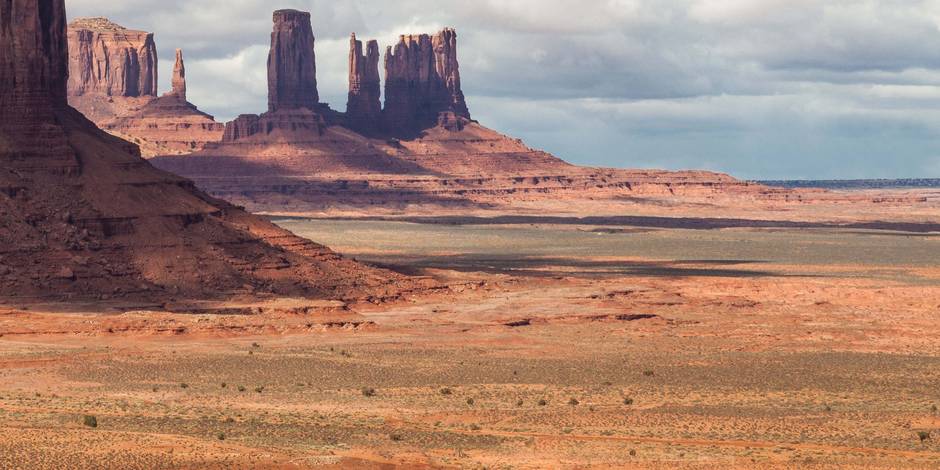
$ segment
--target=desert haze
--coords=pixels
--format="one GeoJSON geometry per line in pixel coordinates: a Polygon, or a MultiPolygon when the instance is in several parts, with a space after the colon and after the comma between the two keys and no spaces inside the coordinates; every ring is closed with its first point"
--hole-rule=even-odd
{"type": "Polygon", "coordinates": [[[160,82],[160,32],[105,17],[124,10],[102,1],[94,17],[67,17],[65,0],[8,0],[0,9],[0,468],[49,469],[563,468],[746,469],[940,468],[940,184],[873,173],[869,179],[789,181],[770,173],[759,183],[716,171],[639,169],[578,165],[483,123],[488,101],[466,91],[461,23],[425,31],[397,30],[395,42],[349,35],[346,106],[329,105],[321,92],[337,74],[316,63],[323,47],[314,26],[319,2],[286,2],[312,10],[284,9],[266,13],[267,40],[267,109],[245,109],[225,123],[197,104],[201,68],[188,68],[190,43],[172,44],[171,79],[160,82]]]}

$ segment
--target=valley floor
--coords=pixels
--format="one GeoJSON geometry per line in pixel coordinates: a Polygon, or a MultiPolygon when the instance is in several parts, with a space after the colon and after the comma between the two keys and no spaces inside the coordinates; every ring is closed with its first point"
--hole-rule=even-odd
{"type": "Polygon", "coordinates": [[[453,221],[322,220],[277,219],[276,223],[357,259],[436,279],[448,288],[389,304],[308,304],[291,298],[259,306],[210,306],[184,314],[156,313],[129,306],[38,306],[0,309],[0,468],[387,468],[392,466],[474,468],[940,468],[940,344],[935,316],[940,308],[940,233],[827,227],[754,227],[691,229],[531,220],[524,223],[461,225],[453,221]],[[94,415],[98,427],[83,425],[84,415],[94,415]]]}

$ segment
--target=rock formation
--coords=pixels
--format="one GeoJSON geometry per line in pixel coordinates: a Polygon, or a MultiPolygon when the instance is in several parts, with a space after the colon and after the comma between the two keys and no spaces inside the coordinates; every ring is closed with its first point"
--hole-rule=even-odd
{"type": "Polygon", "coordinates": [[[84,18],[73,21],[68,30],[68,37],[70,46],[68,94],[73,97],[89,96],[93,99],[79,100],[79,109],[94,120],[99,116],[111,112],[106,100],[95,100],[94,97],[143,98],[153,98],[157,96],[158,76],[157,52],[152,33],[129,30],[104,18],[84,18]]]}
{"type": "Polygon", "coordinates": [[[187,99],[186,94],[187,90],[186,85],[186,74],[182,49],[176,49],[176,57],[172,80],[172,89],[170,94],[178,97],[183,100],[187,99]]]}
{"type": "Polygon", "coordinates": [[[398,276],[346,260],[318,245],[303,240],[241,210],[194,189],[188,180],[157,170],[139,157],[137,147],[101,131],[67,103],[68,64],[64,0],[0,0],[0,219],[0,298],[3,303],[26,303],[41,299],[109,299],[148,302],[182,299],[227,298],[241,294],[256,296],[264,293],[338,298],[358,295],[368,289],[380,297],[398,276]]]}
{"type": "Polygon", "coordinates": [[[246,114],[227,124],[222,143],[244,142],[250,140],[256,143],[292,141],[303,142],[317,139],[324,133],[326,122],[323,115],[330,112],[327,106],[319,103],[317,87],[313,32],[309,13],[295,10],[278,10],[273,13],[274,28],[271,37],[271,45],[268,60],[269,111],[261,115],[246,114]]]}
{"type": "Polygon", "coordinates": [[[283,109],[305,108],[315,110],[319,101],[316,77],[316,67],[314,47],[315,40],[312,29],[310,13],[293,10],[278,10],[273,13],[274,29],[271,36],[271,48],[268,60],[269,111],[273,112],[283,109]]]}
{"type": "Polygon", "coordinates": [[[216,122],[213,117],[201,111],[186,99],[186,84],[185,67],[182,50],[177,49],[171,91],[138,107],[128,109],[124,114],[111,119],[102,120],[99,125],[105,130],[117,136],[137,143],[146,157],[174,154],[186,154],[203,149],[208,144],[218,142],[222,137],[225,128],[224,124],[216,122]]]}
{"type": "Polygon", "coordinates": [[[393,131],[406,132],[422,129],[436,124],[451,130],[460,130],[471,117],[461,88],[457,50],[457,35],[453,29],[445,29],[432,37],[426,34],[401,36],[398,44],[387,49],[385,60],[385,74],[386,78],[384,119],[386,128],[393,131]]]}
{"type": "Polygon", "coordinates": [[[69,103],[102,128],[112,134],[138,144],[145,156],[191,153],[221,139],[225,125],[215,122],[213,117],[200,111],[186,99],[186,79],[182,51],[177,49],[171,92],[157,98],[157,68],[156,49],[153,34],[129,30],[104,18],[77,19],[69,25],[68,35],[70,52],[69,65],[71,76],[69,83],[69,103]]]}
{"type": "Polygon", "coordinates": [[[380,56],[378,41],[368,41],[364,55],[362,41],[357,40],[354,33],[350,40],[349,69],[349,90],[346,113],[348,126],[355,130],[368,133],[377,130],[380,124],[382,110],[381,99],[381,80],[378,67],[380,56]]]}

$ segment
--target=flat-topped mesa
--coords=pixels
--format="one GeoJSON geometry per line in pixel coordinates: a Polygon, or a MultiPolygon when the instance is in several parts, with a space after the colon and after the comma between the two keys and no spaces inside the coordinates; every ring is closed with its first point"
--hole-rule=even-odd
{"type": "Polygon", "coordinates": [[[278,10],[273,13],[274,29],[271,36],[271,47],[268,59],[269,111],[273,112],[283,109],[307,108],[315,111],[319,102],[316,77],[315,40],[312,29],[310,13],[293,10],[278,10]]]}
{"type": "Polygon", "coordinates": [[[381,101],[381,80],[378,67],[380,56],[378,41],[368,41],[364,55],[362,41],[357,40],[353,32],[350,41],[349,68],[349,89],[347,107],[347,121],[350,128],[363,132],[369,132],[377,130],[380,125],[382,112],[381,101]]]}
{"type": "Polygon", "coordinates": [[[171,95],[179,97],[183,100],[187,100],[186,93],[186,73],[182,49],[176,49],[176,59],[173,74],[171,95]]]}
{"type": "Polygon", "coordinates": [[[386,79],[384,119],[385,127],[391,131],[405,132],[423,129],[437,124],[451,130],[459,130],[471,118],[461,86],[457,53],[457,35],[455,30],[447,28],[432,36],[426,34],[401,36],[398,44],[387,49],[385,60],[386,79]]]}
{"type": "Polygon", "coordinates": [[[104,18],[81,18],[72,22],[68,28],[69,52],[70,61],[68,88],[69,96],[79,96],[93,94],[110,97],[156,97],[158,84],[157,59],[157,52],[152,33],[141,31],[129,30],[104,18]]]}

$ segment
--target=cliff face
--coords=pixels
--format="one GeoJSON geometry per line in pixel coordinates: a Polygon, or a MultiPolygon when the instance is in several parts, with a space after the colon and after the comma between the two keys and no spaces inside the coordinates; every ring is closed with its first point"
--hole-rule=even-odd
{"type": "Polygon", "coordinates": [[[387,49],[385,61],[386,81],[384,120],[386,128],[393,131],[406,132],[438,124],[453,130],[459,130],[465,122],[470,120],[470,114],[461,87],[457,54],[457,36],[454,30],[446,29],[432,36],[426,34],[401,36],[398,44],[387,49]]]}
{"type": "Polygon", "coordinates": [[[303,108],[314,110],[319,102],[317,87],[314,45],[314,37],[309,13],[293,10],[278,10],[273,14],[274,28],[271,37],[271,48],[268,61],[269,101],[269,111],[303,108]]]}
{"type": "Polygon", "coordinates": [[[157,53],[152,33],[129,30],[113,23],[104,18],[86,18],[75,20],[70,26],[68,32],[70,47],[70,67],[68,92],[72,96],[81,96],[87,94],[98,94],[108,96],[131,97],[157,96],[158,79],[157,74],[157,53]]]}
{"type": "Polygon", "coordinates": [[[347,105],[347,121],[350,128],[363,132],[371,132],[377,130],[380,124],[382,111],[381,102],[381,81],[378,67],[380,55],[378,42],[374,40],[368,42],[364,55],[362,41],[357,40],[354,33],[350,40],[349,67],[349,91],[347,105]]]}
{"type": "Polygon", "coordinates": [[[245,114],[226,124],[222,143],[248,143],[260,145],[266,143],[316,141],[324,132],[327,123],[321,113],[327,110],[326,106],[320,104],[317,89],[313,31],[309,13],[293,10],[278,10],[273,13],[273,28],[268,64],[269,111],[261,115],[245,114]]]}
{"type": "Polygon", "coordinates": [[[347,261],[323,247],[294,237],[269,223],[194,189],[188,180],[157,170],[134,153],[138,148],[103,132],[67,104],[67,48],[64,0],[2,0],[0,8],[0,215],[0,303],[26,303],[36,300],[100,300],[116,298],[147,303],[171,297],[183,299],[210,299],[257,292],[334,298],[352,296],[371,285],[381,291],[397,276],[347,261]]]}

